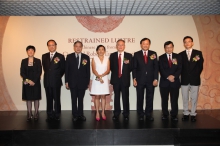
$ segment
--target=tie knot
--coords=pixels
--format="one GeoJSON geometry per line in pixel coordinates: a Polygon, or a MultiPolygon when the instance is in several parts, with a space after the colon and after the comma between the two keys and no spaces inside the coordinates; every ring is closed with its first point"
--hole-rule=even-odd
{"type": "Polygon", "coordinates": [[[121,56],[121,52],[119,55],[121,56]]]}
{"type": "Polygon", "coordinates": [[[146,51],[144,51],[145,56],[146,55],[146,51]]]}

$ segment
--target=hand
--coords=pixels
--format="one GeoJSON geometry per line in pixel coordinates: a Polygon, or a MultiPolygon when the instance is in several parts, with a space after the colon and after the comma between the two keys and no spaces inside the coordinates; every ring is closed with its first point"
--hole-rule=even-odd
{"type": "Polygon", "coordinates": [[[156,80],[153,81],[153,86],[157,86],[158,85],[158,81],[156,80]]]}
{"type": "Polygon", "coordinates": [[[135,86],[137,86],[137,82],[136,79],[133,79],[133,86],[137,87],[135,86]]]}
{"type": "Polygon", "coordinates": [[[101,76],[99,81],[101,81],[99,82],[103,84],[104,82],[101,76]]]}
{"type": "Polygon", "coordinates": [[[176,78],[172,75],[170,75],[169,74],[168,79],[170,82],[174,82],[175,81],[174,78],[176,78]]]}
{"type": "Polygon", "coordinates": [[[68,83],[65,84],[67,90],[68,89],[69,89],[68,83]]]}
{"type": "Polygon", "coordinates": [[[28,82],[30,86],[34,86],[35,84],[33,81],[29,80],[28,81],[28,82]]]}

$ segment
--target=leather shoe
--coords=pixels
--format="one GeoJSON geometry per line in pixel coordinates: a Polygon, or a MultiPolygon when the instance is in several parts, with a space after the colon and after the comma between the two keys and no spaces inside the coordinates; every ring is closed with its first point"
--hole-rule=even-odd
{"type": "Polygon", "coordinates": [[[128,116],[124,116],[124,120],[127,121],[129,120],[129,117],[128,116]]]}
{"type": "Polygon", "coordinates": [[[77,118],[76,116],[72,118],[72,121],[75,122],[78,120],[78,116],[77,118]]]}
{"type": "Polygon", "coordinates": [[[144,116],[139,116],[139,121],[144,121],[144,116]]]}
{"type": "Polygon", "coordinates": [[[185,115],[182,117],[182,121],[188,121],[189,119],[189,115],[185,115]]]}
{"type": "Polygon", "coordinates": [[[50,122],[53,121],[54,118],[51,116],[49,117],[47,117],[46,122],[50,122]]]}
{"type": "Polygon", "coordinates": [[[162,120],[168,120],[168,116],[162,116],[162,120]]]}
{"type": "Polygon", "coordinates": [[[60,118],[59,117],[55,117],[54,120],[56,121],[60,121],[60,118]]]}
{"type": "Polygon", "coordinates": [[[113,121],[118,121],[119,118],[117,118],[119,117],[114,115],[112,118],[113,121]]]}
{"type": "Polygon", "coordinates": [[[176,116],[172,116],[171,119],[173,121],[178,121],[178,118],[176,116]]]}
{"type": "Polygon", "coordinates": [[[154,118],[151,116],[147,116],[146,119],[148,121],[154,121],[154,118]]]}
{"type": "Polygon", "coordinates": [[[86,121],[86,117],[82,115],[83,116],[80,116],[77,118],[81,121],[86,121]]]}
{"type": "Polygon", "coordinates": [[[191,122],[195,122],[196,120],[196,116],[191,116],[191,122]]]}

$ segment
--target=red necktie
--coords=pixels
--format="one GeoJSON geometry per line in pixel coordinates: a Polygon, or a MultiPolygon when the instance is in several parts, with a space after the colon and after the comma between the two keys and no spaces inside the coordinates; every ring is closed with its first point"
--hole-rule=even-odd
{"type": "Polygon", "coordinates": [[[122,74],[121,73],[121,54],[119,54],[118,61],[118,77],[120,78],[122,74]]]}
{"type": "Polygon", "coordinates": [[[168,61],[170,69],[172,65],[172,63],[171,58],[169,54],[169,60],[168,61]]]}
{"type": "Polygon", "coordinates": [[[146,53],[146,51],[144,51],[144,58],[145,64],[147,64],[148,60],[146,53]]]}

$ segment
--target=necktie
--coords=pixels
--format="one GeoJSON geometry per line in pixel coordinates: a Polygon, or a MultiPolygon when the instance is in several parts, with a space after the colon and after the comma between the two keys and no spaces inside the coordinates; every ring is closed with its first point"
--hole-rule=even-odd
{"type": "Polygon", "coordinates": [[[190,51],[187,51],[188,62],[189,60],[190,62],[190,51]]]}
{"type": "Polygon", "coordinates": [[[78,69],[79,69],[79,55],[77,54],[76,60],[78,69]]]}
{"type": "Polygon", "coordinates": [[[118,61],[118,77],[120,78],[122,74],[121,73],[121,54],[119,54],[118,61]]]}
{"type": "Polygon", "coordinates": [[[170,69],[172,65],[171,57],[169,54],[169,60],[168,61],[170,69]]]}
{"type": "Polygon", "coordinates": [[[146,51],[144,51],[144,58],[145,64],[147,64],[148,60],[146,53],[146,51]]]}
{"type": "Polygon", "coordinates": [[[53,54],[51,54],[50,60],[51,62],[53,58],[53,54]]]}

